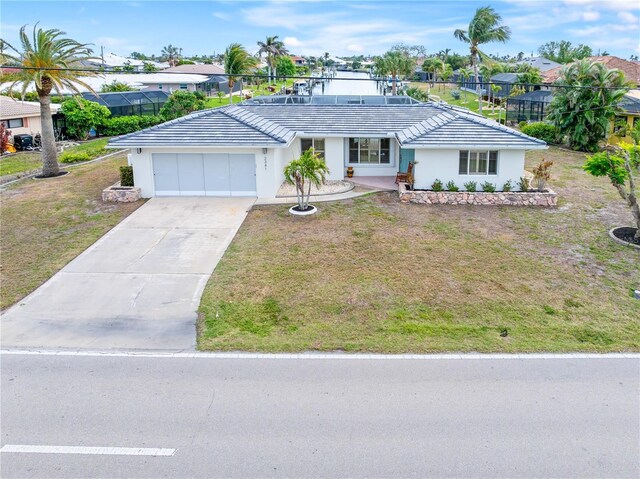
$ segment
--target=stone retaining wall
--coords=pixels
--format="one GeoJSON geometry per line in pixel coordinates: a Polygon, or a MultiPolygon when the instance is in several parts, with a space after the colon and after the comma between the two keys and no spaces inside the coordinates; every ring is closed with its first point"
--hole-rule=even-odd
{"type": "Polygon", "coordinates": [[[471,205],[499,205],[522,206],[532,206],[553,207],[557,206],[557,194],[551,190],[543,192],[532,191],[530,192],[477,192],[419,191],[407,190],[405,184],[401,183],[399,186],[399,194],[401,202],[409,203],[430,204],[471,205]]]}
{"type": "Polygon", "coordinates": [[[121,187],[119,182],[103,190],[102,195],[102,200],[105,202],[133,202],[138,201],[141,197],[141,189],[138,187],[121,187]]]}

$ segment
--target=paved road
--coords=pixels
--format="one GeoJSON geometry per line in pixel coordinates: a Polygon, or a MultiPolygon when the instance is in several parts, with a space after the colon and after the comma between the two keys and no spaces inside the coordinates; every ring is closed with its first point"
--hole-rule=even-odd
{"type": "Polygon", "coordinates": [[[639,446],[640,434],[640,359],[430,359],[414,360],[316,359],[244,359],[145,357],[70,357],[3,354],[2,358],[2,447],[13,445],[116,447],[177,449],[173,455],[160,457],[1,452],[3,478],[92,477],[402,477],[595,477],[640,478],[639,446]]]}
{"type": "Polygon", "coordinates": [[[194,348],[196,312],[204,286],[245,217],[254,200],[249,198],[153,198],[127,218],[55,275],[46,283],[2,316],[2,347],[121,349],[163,349],[178,350],[194,348]]]}

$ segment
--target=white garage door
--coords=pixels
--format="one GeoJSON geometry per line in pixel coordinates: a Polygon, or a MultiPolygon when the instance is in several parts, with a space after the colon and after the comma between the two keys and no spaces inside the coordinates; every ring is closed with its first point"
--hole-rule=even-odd
{"type": "Polygon", "coordinates": [[[155,187],[155,195],[160,196],[256,196],[256,177],[255,154],[235,154],[217,153],[215,154],[153,154],[153,168],[155,187]]]}

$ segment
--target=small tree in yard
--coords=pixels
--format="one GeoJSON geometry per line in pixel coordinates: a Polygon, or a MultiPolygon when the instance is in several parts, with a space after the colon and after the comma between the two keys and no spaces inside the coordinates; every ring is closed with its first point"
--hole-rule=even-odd
{"type": "Polygon", "coordinates": [[[313,148],[309,148],[297,159],[292,161],[285,167],[284,172],[286,181],[296,187],[296,193],[299,211],[306,211],[309,207],[310,194],[312,185],[319,186],[325,183],[326,175],[330,171],[319,154],[314,152],[313,148]],[[305,186],[307,187],[306,198],[305,197],[305,186]]]}
{"type": "Polygon", "coordinates": [[[204,99],[200,96],[193,92],[185,91],[175,91],[168,99],[162,107],[159,114],[165,121],[173,120],[198,110],[202,110],[206,107],[204,99]]]}
{"type": "Polygon", "coordinates": [[[92,128],[97,129],[110,117],[110,112],[108,108],[95,102],[92,102],[82,98],[73,98],[63,102],[60,111],[64,115],[67,129],[69,136],[76,139],[84,140],[88,138],[89,132],[92,128]]]}
{"type": "Polygon", "coordinates": [[[547,183],[551,176],[550,170],[554,161],[542,159],[538,165],[534,167],[532,171],[533,175],[532,185],[536,190],[540,191],[544,190],[547,183]]]}
{"type": "Polygon", "coordinates": [[[636,224],[636,229],[634,241],[640,244],[640,210],[636,190],[636,180],[640,173],[640,124],[634,128],[632,135],[635,145],[624,144],[619,147],[610,147],[605,151],[599,152],[588,157],[583,169],[593,176],[607,176],[622,198],[630,208],[636,224]]]}

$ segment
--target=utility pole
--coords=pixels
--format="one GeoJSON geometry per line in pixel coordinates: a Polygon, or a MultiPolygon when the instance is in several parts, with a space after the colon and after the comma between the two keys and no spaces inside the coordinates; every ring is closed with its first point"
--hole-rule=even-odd
{"type": "Polygon", "coordinates": [[[105,68],[104,51],[104,46],[101,45],[101,62],[103,70],[105,68]]]}

